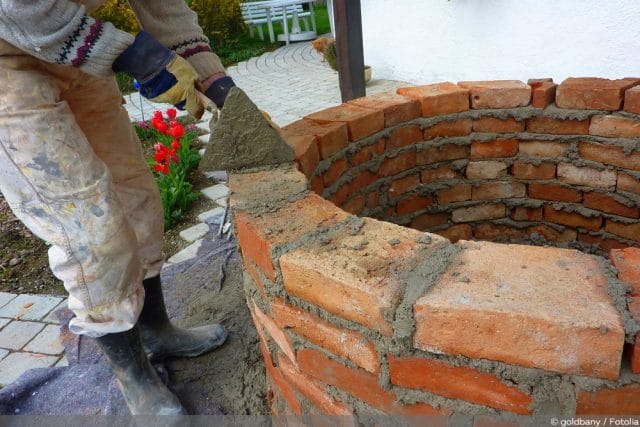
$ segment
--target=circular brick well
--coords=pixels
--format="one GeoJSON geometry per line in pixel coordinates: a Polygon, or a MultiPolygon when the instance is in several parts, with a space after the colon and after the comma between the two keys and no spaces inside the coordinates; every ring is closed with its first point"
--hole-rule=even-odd
{"type": "Polygon", "coordinates": [[[230,176],[231,204],[244,265],[247,300],[259,335],[270,386],[268,395],[273,414],[324,414],[360,417],[379,412],[397,415],[464,415],[512,417],[519,415],[640,414],[640,349],[636,338],[640,316],[640,115],[640,79],[571,78],[558,85],[549,80],[444,83],[398,89],[397,93],[365,97],[310,115],[282,129],[282,136],[296,150],[296,162],[258,170],[237,171],[230,176]]]}

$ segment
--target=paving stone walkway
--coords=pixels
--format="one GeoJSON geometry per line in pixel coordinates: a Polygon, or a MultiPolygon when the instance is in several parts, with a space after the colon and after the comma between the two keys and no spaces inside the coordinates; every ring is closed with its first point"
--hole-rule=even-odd
{"type": "MultiPolygon", "coordinates": [[[[338,76],[308,43],[293,44],[262,55],[228,68],[228,72],[239,87],[243,89],[258,107],[269,113],[276,124],[283,126],[308,114],[341,103],[338,76]]],[[[59,324],[54,312],[66,304],[66,298],[55,296],[16,294],[0,292],[0,388],[16,379],[26,370],[39,367],[63,366],[67,365],[59,335],[59,324]]],[[[181,232],[186,247],[167,260],[167,266],[194,258],[211,223],[221,223],[225,215],[229,190],[226,184],[226,175],[222,173],[212,180],[212,185],[202,191],[203,195],[214,201],[218,207],[197,216],[201,223],[181,232]]],[[[125,106],[133,122],[149,119],[155,110],[165,110],[171,106],[149,102],[136,93],[125,96],[125,106]]],[[[408,83],[376,79],[374,70],[372,80],[366,85],[367,95],[391,91],[408,83]]],[[[208,132],[211,114],[207,113],[196,126],[208,132]]],[[[220,233],[231,233],[228,217],[220,233]]],[[[206,144],[209,140],[208,134],[198,138],[206,144]]],[[[179,111],[178,116],[187,114],[179,111]]]]}

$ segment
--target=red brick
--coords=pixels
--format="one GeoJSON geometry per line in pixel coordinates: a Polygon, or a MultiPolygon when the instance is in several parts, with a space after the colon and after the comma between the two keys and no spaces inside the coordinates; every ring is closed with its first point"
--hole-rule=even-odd
{"type": "Polygon", "coordinates": [[[322,384],[299,371],[296,367],[285,359],[279,360],[281,371],[287,381],[293,385],[300,393],[325,414],[339,416],[352,416],[353,412],[347,405],[333,398],[327,393],[325,388],[322,384]]]}
{"type": "Polygon", "coordinates": [[[302,414],[302,406],[294,390],[285,379],[280,370],[274,366],[266,346],[265,342],[261,340],[259,346],[265,363],[267,375],[271,378],[279,393],[294,413],[300,417],[302,414]]]}
{"type": "Polygon", "coordinates": [[[621,109],[623,97],[625,90],[635,85],[637,80],[626,79],[612,80],[597,78],[568,78],[559,85],[556,92],[556,104],[559,108],[605,110],[613,111],[621,109]]]}
{"type": "Polygon", "coordinates": [[[421,86],[401,88],[397,89],[397,93],[420,101],[421,105],[421,113],[423,117],[428,117],[456,113],[469,110],[469,91],[449,82],[440,83],[421,86]]]}
{"type": "Polygon", "coordinates": [[[466,136],[470,134],[472,129],[472,120],[469,118],[463,119],[440,122],[424,130],[424,140],[428,140],[440,137],[447,137],[466,136]]]}
{"type": "Polygon", "coordinates": [[[574,230],[570,229],[565,229],[561,231],[551,227],[543,224],[538,225],[527,228],[527,234],[530,236],[536,235],[541,237],[545,239],[546,241],[551,242],[563,243],[575,241],[578,233],[574,230]]]}
{"type": "Polygon", "coordinates": [[[319,195],[323,195],[322,194],[324,190],[323,178],[320,176],[314,176],[311,180],[309,184],[309,186],[310,190],[319,195]]]}
{"type": "Polygon", "coordinates": [[[504,157],[508,157],[515,156],[518,152],[518,140],[514,139],[496,139],[488,142],[474,141],[472,142],[471,151],[471,158],[474,159],[481,158],[504,157]]]}
{"type": "Polygon", "coordinates": [[[555,102],[556,91],[557,89],[557,84],[550,82],[544,82],[533,87],[532,94],[532,106],[536,108],[545,108],[551,104],[555,102]]]}
{"type": "Polygon", "coordinates": [[[576,400],[577,404],[576,411],[576,415],[614,415],[618,416],[625,415],[636,415],[640,414],[640,384],[630,384],[616,389],[612,389],[605,386],[595,391],[585,391],[576,386],[576,400]]]}
{"type": "Polygon", "coordinates": [[[377,208],[379,205],[379,197],[380,195],[378,191],[374,191],[368,194],[366,204],[367,208],[372,209],[377,208]]]}
{"type": "Polygon", "coordinates": [[[635,338],[635,344],[631,345],[630,356],[630,364],[631,372],[635,374],[640,374],[640,334],[637,334],[635,338]]]}
{"type": "Polygon", "coordinates": [[[349,165],[346,159],[342,158],[332,163],[327,170],[323,175],[323,179],[324,187],[329,187],[345,172],[349,169],[349,165]]]}
{"type": "Polygon", "coordinates": [[[386,158],[382,163],[379,170],[379,175],[382,177],[394,175],[412,168],[416,166],[416,152],[412,150],[398,154],[393,157],[386,158]]]}
{"type": "Polygon", "coordinates": [[[353,166],[357,166],[374,158],[381,155],[385,150],[385,141],[380,139],[377,143],[363,147],[354,153],[351,157],[351,162],[353,166]]]}
{"type": "Polygon", "coordinates": [[[617,222],[607,219],[606,224],[605,230],[610,233],[633,241],[640,242],[640,223],[632,224],[625,224],[617,222]]]}
{"type": "Polygon", "coordinates": [[[512,167],[512,176],[517,179],[536,180],[543,180],[555,178],[556,172],[556,165],[553,163],[542,163],[538,165],[516,161],[512,167]]]}
{"type": "Polygon", "coordinates": [[[471,200],[471,184],[460,184],[444,190],[439,191],[437,197],[439,206],[445,206],[453,203],[471,200]]]}
{"type": "MultiPolygon", "coordinates": [[[[398,402],[396,396],[393,392],[382,389],[379,385],[377,376],[372,375],[362,370],[349,368],[315,350],[306,349],[299,351],[298,356],[301,370],[311,376],[325,383],[345,391],[352,396],[388,414],[417,415],[415,405],[403,405],[398,402]]],[[[421,415],[441,415],[446,413],[422,402],[419,407],[423,411],[421,415]]]]}
{"type": "Polygon", "coordinates": [[[505,204],[484,204],[480,205],[457,209],[452,212],[452,221],[456,223],[465,222],[471,222],[485,220],[497,219],[505,217],[505,204]]]}
{"type": "Polygon", "coordinates": [[[391,127],[414,119],[420,116],[420,102],[411,98],[389,93],[381,93],[379,94],[371,95],[364,97],[349,101],[348,103],[367,108],[380,109],[384,112],[385,127],[391,127]]]}
{"type": "Polygon", "coordinates": [[[622,172],[618,172],[617,190],[620,191],[630,192],[640,194],[640,180],[628,174],[622,172]]]}
{"type": "Polygon", "coordinates": [[[432,169],[424,170],[421,173],[421,181],[426,184],[439,181],[452,179],[460,177],[461,175],[458,171],[452,170],[451,166],[443,166],[432,169]]]}
{"type": "Polygon", "coordinates": [[[369,372],[375,374],[379,373],[379,361],[373,343],[367,339],[359,332],[340,328],[329,323],[314,315],[310,314],[299,308],[285,304],[281,299],[274,302],[272,309],[274,320],[280,328],[288,328],[307,339],[311,342],[349,360],[369,372]]]}
{"type": "Polygon", "coordinates": [[[346,233],[338,233],[328,242],[312,241],[280,257],[280,265],[285,288],[288,293],[318,306],[339,317],[356,322],[390,337],[392,333],[392,326],[385,314],[392,312],[398,300],[404,281],[404,276],[418,256],[419,247],[416,240],[420,232],[388,223],[365,218],[364,225],[356,236],[346,233]],[[392,238],[400,240],[400,244],[392,245],[388,242],[392,238]],[[359,251],[352,248],[363,248],[359,251]]]}
{"type": "Polygon", "coordinates": [[[472,238],[473,232],[472,227],[467,224],[458,224],[443,230],[434,231],[434,233],[446,238],[452,242],[450,243],[455,243],[460,240],[468,240],[472,238]]]}
{"type": "Polygon", "coordinates": [[[585,233],[580,232],[578,236],[578,241],[586,243],[599,246],[603,252],[608,252],[614,249],[620,249],[628,247],[628,245],[614,239],[599,236],[595,236],[585,233]]]}
{"type": "Polygon", "coordinates": [[[631,207],[621,203],[609,195],[595,192],[584,193],[584,206],[588,208],[617,215],[633,218],[640,218],[640,209],[635,207],[631,207]]]}
{"type": "Polygon", "coordinates": [[[551,117],[540,116],[538,117],[533,117],[527,121],[527,131],[533,133],[539,133],[561,135],[585,135],[589,134],[589,120],[564,120],[551,118],[551,117]]]}
{"type": "Polygon", "coordinates": [[[363,211],[365,204],[365,200],[364,196],[361,195],[354,197],[349,200],[340,207],[345,211],[355,215],[359,215],[363,211]]]}
{"type": "Polygon", "coordinates": [[[640,248],[627,247],[623,249],[615,249],[611,251],[610,256],[612,263],[618,270],[618,278],[631,286],[631,291],[630,296],[635,297],[640,297],[640,248]]]}
{"type": "Polygon", "coordinates": [[[305,116],[305,119],[321,124],[334,123],[345,123],[348,129],[349,141],[356,141],[380,131],[384,128],[384,114],[382,110],[377,110],[359,107],[355,105],[347,104],[343,104],[335,107],[331,107],[321,111],[305,116]]]}
{"type": "Polygon", "coordinates": [[[414,347],[425,351],[500,361],[506,363],[564,373],[589,376],[614,380],[618,378],[624,337],[624,329],[618,312],[607,292],[607,279],[597,258],[577,251],[556,248],[498,244],[487,242],[468,242],[446,272],[438,280],[414,305],[415,322],[414,347]]]}
{"type": "Polygon", "coordinates": [[[347,126],[342,123],[333,123],[319,124],[312,121],[302,119],[294,122],[282,128],[281,133],[286,140],[294,140],[300,138],[307,139],[311,136],[315,137],[318,150],[321,159],[326,159],[347,146],[348,142],[348,133],[347,126]]]}
{"type": "Polygon", "coordinates": [[[601,170],[585,167],[578,167],[568,163],[559,163],[557,166],[557,175],[559,180],[571,184],[593,187],[606,188],[610,188],[615,186],[617,181],[617,174],[615,170],[601,170]]]}
{"type": "Polygon", "coordinates": [[[520,198],[524,197],[526,193],[526,188],[524,184],[516,182],[487,182],[474,186],[472,192],[472,200],[482,200],[505,199],[520,198]]]}
{"type": "Polygon", "coordinates": [[[458,85],[462,87],[470,90],[470,96],[472,109],[509,108],[520,107],[529,105],[531,98],[531,87],[521,81],[513,80],[498,80],[494,81],[473,81],[459,82],[458,85]]]}
{"type": "Polygon", "coordinates": [[[624,102],[624,110],[631,113],[640,114],[640,86],[635,86],[625,91],[624,102]]]}
{"type": "Polygon", "coordinates": [[[436,147],[431,147],[417,151],[417,164],[422,165],[427,164],[431,164],[446,161],[467,158],[470,152],[470,147],[467,145],[446,144],[436,147]]]}
{"type": "Polygon", "coordinates": [[[253,305],[253,312],[255,319],[260,325],[271,337],[281,350],[289,359],[292,363],[296,364],[296,358],[290,341],[286,334],[279,328],[272,318],[266,315],[254,302],[253,305]]]}
{"type": "Polygon", "coordinates": [[[512,219],[518,221],[542,221],[542,207],[537,208],[529,207],[516,207],[512,210],[511,217],[512,219]]]}
{"type": "Polygon", "coordinates": [[[395,357],[389,353],[388,357],[391,383],[403,387],[423,390],[448,398],[461,400],[508,411],[520,414],[530,414],[531,396],[510,385],[505,384],[496,376],[463,366],[453,366],[445,362],[414,357],[395,357]]]}
{"type": "Polygon", "coordinates": [[[237,234],[240,248],[244,256],[252,260],[270,280],[275,281],[275,271],[272,261],[272,250],[276,247],[289,243],[322,226],[330,226],[346,219],[347,215],[332,204],[314,193],[310,193],[303,199],[293,202],[274,212],[265,213],[258,217],[254,217],[243,211],[237,212],[235,216],[237,234]]]}
{"type": "Polygon", "coordinates": [[[625,138],[636,138],[640,137],[640,122],[630,118],[610,115],[606,116],[602,115],[603,116],[596,116],[591,119],[591,124],[589,130],[590,134],[604,137],[625,138]]]}
{"type": "Polygon", "coordinates": [[[243,259],[243,264],[245,268],[253,280],[263,301],[266,302],[267,298],[265,291],[264,283],[262,281],[256,268],[254,263],[249,259],[243,259]]]}
{"type": "Polygon", "coordinates": [[[419,211],[424,209],[433,204],[433,198],[419,195],[415,194],[397,202],[396,211],[398,215],[404,215],[419,211]]]}
{"type": "Polygon", "coordinates": [[[414,174],[393,181],[390,186],[388,193],[390,198],[396,198],[401,195],[412,190],[417,187],[420,183],[420,175],[414,174]]]}
{"type": "Polygon", "coordinates": [[[424,231],[428,231],[435,227],[448,223],[449,215],[446,213],[439,213],[437,214],[424,214],[414,218],[410,224],[410,227],[419,230],[424,231]]]}
{"type": "Polygon", "coordinates": [[[388,151],[405,146],[414,144],[422,140],[422,133],[418,125],[413,125],[409,126],[398,128],[391,132],[386,143],[386,151],[388,151]]]}
{"type": "Polygon", "coordinates": [[[564,157],[569,148],[569,144],[561,142],[551,141],[521,141],[519,145],[519,150],[520,154],[524,154],[530,157],[549,157],[553,158],[564,157]]]}
{"type": "Polygon", "coordinates": [[[553,78],[533,78],[527,80],[527,84],[533,89],[534,89],[541,86],[542,84],[547,83],[553,83],[553,78]]]}
{"type": "Polygon", "coordinates": [[[577,228],[583,228],[589,230],[595,231],[599,230],[602,224],[602,218],[599,216],[589,218],[574,212],[568,212],[561,210],[557,210],[548,204],[544,209],[544,221],[550,222],[577,228]]]}
{"type": "Polygon", "coordinates": [[[297,134],[293,133],[288,137],[286,133],[285,128],[281,128],[281,133],[285,141],[294,148],[296,161],[299,167],[299,170],[308,177],[312,175],[320,160],[317,137],[311,134],[297,134]]]}
{"type": "Polygon", "coordinates": [[[367,170],[365,170],[356,175],[350,182],[343,185],[337,190],[335,194],[330,197],[330,200],[337,205],[342,205],[351,195],[373,183],[378,179],[377,175],[367,170]]]}
{"type": "Polygon", "coordinates": [[[469,179],[493,179],[505,176],[507,175],[507,167],[506,163],[498,161],[472,161],[474,162],[469,162],[466,168],[466,177],[469,179]]]}
{"type": "Polygon", "coordinates": [[[525,130],[525,122],[517,121],[513,118],[502,119],[491,117],[485,117],[474,120],[473,125],[473,132],[499,133],[522,132],[525,130]]]}
{"type": "Polygon", "coordinates": [[[628,155],[625,153],[623,148],[619,147],[593,143],[585,142],[581,142],[579,145],[579,153],[581,157],[586,159],[591,160],[605,164],[617,166],[624,168],[636,170],[640,170],[640,151],[637,151],[628,155]]]}
{"type": "Polygon", "coordinates": [[[533,183],[528,185],[528,193],[529,197],[537,199],[566,202],[572,203],[573,202],[580,202],[582,199],[582,193],[574,189],[555,184],[545,184],[533,183]]]}
{"type": "Polygon", "coordinates": [[[514,228],[503,225],[498,225],[487,223],[476,225],[474,231],[474,235],[477,240],[495,240],[500,238],[519,239],[525,238],[526,230],[514,228]]]}

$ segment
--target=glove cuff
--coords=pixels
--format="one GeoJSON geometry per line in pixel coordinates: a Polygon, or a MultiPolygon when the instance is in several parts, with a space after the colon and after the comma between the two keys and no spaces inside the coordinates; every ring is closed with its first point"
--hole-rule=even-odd
{"type": "Polygon", "coordinates": [[[112,68],[114,72],[128,72],[132,74],[140,84],[144,84],[151,80],[160,72],[165,69],[168,63],[175,57],[175,53],[161,44],[148,33],[142,31],[137,34],[133,43],[119,55],[113,63],[112,68]]]}
{"type": "Polygon", "coordinates": [[[224,76],[218,79],[217,79],[209,86],[205,92],[205,95],[215,103],[218,108],[222,108],[223,106],[229,91],[236,86],[233,80],[230,76],[224,76]]]}

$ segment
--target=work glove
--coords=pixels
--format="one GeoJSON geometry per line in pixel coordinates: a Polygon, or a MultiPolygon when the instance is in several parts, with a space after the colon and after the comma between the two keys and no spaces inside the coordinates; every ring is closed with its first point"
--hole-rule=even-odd
{"type": "MultiPolygon", "coordinates": [[[[219,109],[222,109],[227,96],[229,92],[232,88],[236,86],[234,82],[231,77],[225,75],[213,80],[209,85],[204,92],[206,96],[214,102],[219,109]]],[[[209,83],[207,82],[209,81],[205,82],[205,86],[209,83]]]]}
{"type": "Polygon", "coordinates": [[[196,93],[199,82],[198,76],[194,68],[184,59],[171,50],[161,44],[146,32],[142,31],[136,36],[134,43],[122,52],[114,62],[112,68],[114,72],[126,72],[131,73],[140,85],[140,93],[146,98],[153,102],[173,104],[178,109],[185,109],[193,116],[198,119],[202,116],[204,108],[199,100],[196,93]]]}

